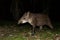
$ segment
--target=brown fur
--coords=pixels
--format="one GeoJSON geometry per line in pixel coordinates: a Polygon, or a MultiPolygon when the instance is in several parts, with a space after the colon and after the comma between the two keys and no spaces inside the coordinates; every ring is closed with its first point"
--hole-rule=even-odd
{"type": "Polygon", "coordinates": [[[45,25],[49,26],[52,30],[53,28],[53,27],[49,18],[47,14],[41,14],[43,13],[39,14],[35,13],[35,14],[28,12],[24,14],[21,18],[21,19],[18,20],[18,24],[23,23],[23,20],[27,21],[29,23],[33,26],[33,31],[35,26],[39,26],[41,30],[42,28],[42,26],[45,25]]]}

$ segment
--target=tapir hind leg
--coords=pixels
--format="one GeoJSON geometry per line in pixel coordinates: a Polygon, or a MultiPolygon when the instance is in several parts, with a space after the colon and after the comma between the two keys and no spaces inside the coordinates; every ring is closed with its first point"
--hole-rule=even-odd
{"type": "Polygon", "coordinates": [[[48,21],[47,25],[52,29],[53,29],[53,27],[50,21],[49,23],[48,21]]]}
{"type": "Polygon", "coordinates": [[[41,24],[40,29],[41,31],[43,27],[43,26],[41,24]]]}

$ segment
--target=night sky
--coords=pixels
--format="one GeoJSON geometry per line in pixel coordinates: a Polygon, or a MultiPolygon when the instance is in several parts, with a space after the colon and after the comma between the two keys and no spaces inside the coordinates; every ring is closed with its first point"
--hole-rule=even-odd
{"type": "MultiPolygon", "coordinates": [[[[28,11],[29,9],[29,11],[38,13],[39,11],[39,13],[43,11],[43,4],[42,6],[43,2],[42,0],[21,0],[19,3],[19,7],[21,7],[22,11],[23,12],[28,11]]],[[[49,0],[47,3],[47,0],[45,0],[45,4],[44,2],[45,6],[44,9],[48,8],[47,7],[48,4],[49,10],[49,14],[52,20],[56,21],[60,21],[60,17],[59,13],[60,13],[58,9],[59,9],[59,4],[57,2],[59,1],[55,0],[49,0]]],[[[10,12],[10,6],[12,2],[12,0],[1,0],[0,3],[0,12],[1,10],[0,15],[0,19],[4,19],[9,20],[7,19],[11,20],[10,19],[12,20],[12,14],[10,12]]]]}

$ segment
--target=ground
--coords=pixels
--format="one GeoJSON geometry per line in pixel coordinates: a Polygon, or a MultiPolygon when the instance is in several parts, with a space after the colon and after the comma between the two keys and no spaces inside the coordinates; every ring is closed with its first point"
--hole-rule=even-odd
{"type": "Polygon", "coordinates": [[[49,28],[45,27],[41,30],[43,31],[39,31],[37,30],[34,36],[31,36],[31,29],[29,25],[25,25],[19,26],[12,22],[8,21],[0,21],[0,40],[53,40],[54,36],[56,35],[60,35],[60,27],[59,29],[60,23],[56,22],[55,24],[54,22],[54,27],[56,27],[52,30],[49,28]]]}

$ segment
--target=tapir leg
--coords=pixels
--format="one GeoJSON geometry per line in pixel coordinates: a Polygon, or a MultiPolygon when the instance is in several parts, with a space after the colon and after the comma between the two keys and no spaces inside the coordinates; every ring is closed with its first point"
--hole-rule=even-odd
{"type": "Polygon", "coordinates": [[[51,23],[52,22],[48,22],[47,26],[48,25],[52,30],[53,28],[53,27],[51,23]]]}
{"type": "Polygon", "coordinates": [[[53,29],[53,27],[51,23],[51,19],[50,21],[49,17],[46,24],[52,29],[53,29]]]}
{"type": "Polygon", "coordinates": [[[33,26],[32,32],[32,36],[34,36],[35,32],[35,26],[33,26]]]}
{"type": "Polygon", "coordinates": [[[42,28],[42,24],[40,27],[40,30],[42,30],[43,26],[42,28]]]}

